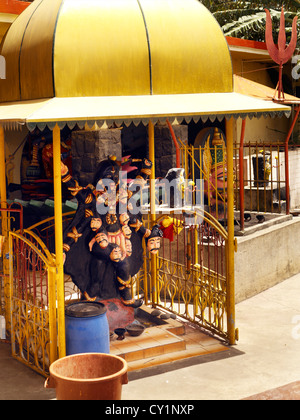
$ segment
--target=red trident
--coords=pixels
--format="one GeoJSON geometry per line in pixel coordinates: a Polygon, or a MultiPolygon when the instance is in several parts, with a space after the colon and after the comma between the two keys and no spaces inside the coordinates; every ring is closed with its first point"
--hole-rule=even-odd
{"type": "Polygon", "coordinates": [[[293,18],[292,27],[292,34],[290,43],[287,47],[286,44],[285,21],[283,6],[281,10],[280,22],[280,26],[278,38],[278,45],[274,44],[272,33],[272,21],[271,16],[269,10],[265,9],[266,15],[266,27],[265,36],[267,48],[271,58],[279,65],[279,79],[274,95],[273,99],[275,99],[276,91],[278,91],[278,100],[284,100],[284,94],[282,82],[282,72],[283,64],[287,62],[292,56],[296,46],[297,38],[297,16],[293,18]]]}

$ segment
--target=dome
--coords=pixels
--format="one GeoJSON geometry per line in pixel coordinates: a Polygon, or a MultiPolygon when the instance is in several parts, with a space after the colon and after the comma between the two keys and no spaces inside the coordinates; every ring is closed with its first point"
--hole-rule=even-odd
{"type": "Polygon", "coordinates": [[[0,82],[0,97],[2,102],[11,101],[23,101],[42,98],[63,97],[118,96],[181,94],[221,92],[232,92],[232,65],[227,43],[220,27],[210,12],[197,0],[35,0],[12,24],[3,41],[1,54],[6,58],[6,79],[0,82]]]}

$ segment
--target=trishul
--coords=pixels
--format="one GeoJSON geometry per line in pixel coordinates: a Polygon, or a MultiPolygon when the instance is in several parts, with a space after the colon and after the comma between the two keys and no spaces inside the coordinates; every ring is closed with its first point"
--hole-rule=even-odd
{"type": "Polygon", "coordinates": [[[290,44],[286,46],[285,20],[284,15],[283,6],[281,10],[280,22],[280,26],[278,38],[278,45],[274,44],[272,32],[272,21],[271,16],[269,10],[265,9],[266,15],[266,27],[265,36],[267,48],[271,58],[279,65],[279,80],[275,92],[273,99],[275,99],[277,89],[278,91],[278,99],[284,99],[284,93],[282,83],[282,70],[283,64],[287,62],[291,58],[296,46],[297,40],[297,16],[293,19],[292,28],[292,32],[290,44]]]}

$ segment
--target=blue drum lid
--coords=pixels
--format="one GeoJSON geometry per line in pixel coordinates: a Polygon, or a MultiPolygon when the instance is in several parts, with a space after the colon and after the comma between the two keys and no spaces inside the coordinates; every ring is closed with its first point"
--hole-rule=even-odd
{"type": "Polygon", "coordinates": [[[68,305],[65,310],[65,314],[68,316],[80,318],[85,318],[97,316],[102,315],[106,313],[106,308],[104,304],[100,302],[80,302],[76,303],[73,303],[68,305]]]}

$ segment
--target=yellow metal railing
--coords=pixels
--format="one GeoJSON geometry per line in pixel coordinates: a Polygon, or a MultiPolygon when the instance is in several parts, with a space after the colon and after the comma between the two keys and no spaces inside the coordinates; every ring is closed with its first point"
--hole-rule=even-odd
{"type": "MultiPolygon", "coordinates": [[[[226,132],[227,144],[223,141],[216,141],[214,146],[210,147],[208,142],[202,147],[196,147],[185,145],[178,139],[180,146],[180,167],[185,169],[185,178],[192,181],[192,185],[201,189],[204,196],[203,208],[190,211],[195,219],[195,223],[188,226],[176,237],[172,245],[168,239],[163,239],[163,245],[158,256],[149,258],[147,262],[147,266],[139,280],[144,283],[144,290],[149,290],[145,295],[153,306],[160,306],[182,317],[187,319],[224,338],[231,344],[235,343],[238,332],[235,326],[234,267],[234,253],[236,249],[236,243],[234,237],[234,201],[233,140],[233,125],[232,120],[226,121],[226,132]],[[202,180],[198,185],[197,180],[202,180]],[[200,217],[201,222],[197,222],[200,217]]],[[[164,216],[158,216],[159,212],[164,210],[159,207],[154,188],[152,190],[151,225],[160,221],[164,216]]],[[[184,216],[172,215],[169,211],[168,215],[183,220],[184,216]]],[[[193,196],[192,206],[196,204],[193,196]]],[[[149,140],[152,135],[149,131],[149,140]]]]}
{"type": "MultiPolygon", "coordinates": [[[[193,214],[194,220],[203,220],[198,224],[185,226],[181,232],[175,236],[173,243],[168,239],[164,239],[158,258],[157,273],[157,300],[153,303],[157,306],[162,307],[226,339],[229,335],[227,317],[228,312],[227,295],[227,281],[228,269],[226,256],[228,255],[228,234],[224,227],[209,213],[197,210],[193,214]]],[[[176,216],[178,220],[184,225],[184,216],[176,216]]],[[[162,220],[164,216],[160,216],[158,222],[162,220]]],[[[189,217],[189,222],[193,218],[189,217]]]]}
{"type": "Polygon", "coordinates": [[[11,327],[10,331],[13,356],[43,375],[47,375],[51,363],[57,359],[57,331],[56,278],[56,261],[39,237],[29,230],[24,230],[22,234],[14,232],[9,232],[9,275],[10,299],[11,327]]]}

